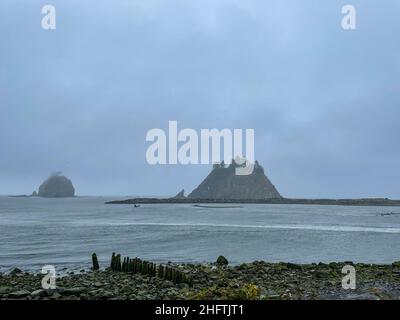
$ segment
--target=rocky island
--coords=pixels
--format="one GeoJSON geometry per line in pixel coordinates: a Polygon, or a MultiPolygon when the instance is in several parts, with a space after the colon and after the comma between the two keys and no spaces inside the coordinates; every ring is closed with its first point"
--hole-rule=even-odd
{"type": "Polygon", "coordinates": [[[254,165],[254,171],[249,175],[235,175],[235,169],[237,165],[233,163],[228,166],[221,164],[215,164],[209,175],[187,196],[184,195],[184,190],[180,191],[176,196],[169,198],[137,198],[105,202],[108,204],[201,204],[216,204],[237,203],[244,204],[248,203],[267,204],[293,204],[316,205],[334,205],[357,206],[400,206],[400,200],[393,200],[386,198],[337,199],[308,199],[286,198],[281,195],[266,175],[262,166],[256,161],[254,165]]]}
{"type": "Polygon", "coordinates": [[[248,200],[267,199],[280,199],[281,196],[264,172],[264,168],[256,161],[254,165],[253,172],[249,175],[237,175],[235,171],[237,166],[234,161],[227,167],[223,164],[215,164],[212,171],[210,173],[201,184],[188,195],[189,198],[198,199],[220,199],[233,200],[244,199],[248,200]]]}
{"type": "Polygon", "coordinates": [[[60,173],[54,173],[40,185],[38,193],[38,197],[54,198],[67,197],[75,197],[75,190],[71,181],[60,173]]]}

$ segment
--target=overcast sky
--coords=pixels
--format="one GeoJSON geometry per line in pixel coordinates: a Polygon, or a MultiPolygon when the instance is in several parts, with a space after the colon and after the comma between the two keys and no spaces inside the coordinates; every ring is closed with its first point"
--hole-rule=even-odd
{"type": "Polygon", "coordinates": [[[179,128],[232,128],[255,128],[255,155],[281,194],[288,197],[328,198],[381,197],[400,198],[400,150],[399,146],[400,128],[400,1],[350,0],[345,1],[281,0],[128,0],[104,1],[64,0],[34,1],[1,0],[0,8],[0,194],[32,193],[52,171],[61,171],[73,181],[78,195],[173,195],[183,188],[189,192],[207,175],[211,165],[179,165],[149,166],[144,154],[149,144],[144,140],[148,129],[167,128],[169,120],[177,120],[179,128]],[[44,4],[53,4],[57,10],[57,30],[48,32],[41,28],[41,9],[44,4]],[[341,28],[341,7],[349,3],[355,5],[357,12],[357,30],[345,31],[341,28]]]}

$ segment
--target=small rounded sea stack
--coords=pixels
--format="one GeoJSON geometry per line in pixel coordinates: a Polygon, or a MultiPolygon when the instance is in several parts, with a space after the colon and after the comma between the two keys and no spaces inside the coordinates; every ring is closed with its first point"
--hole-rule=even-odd
{"type": "Polygon", "coordinates": [[[39,197],[55,198],[66,197],[74,197],[75,193],[75,190],[72,183],[68,178],[64,176],[59,173],[52,174],[46,181],[45,180],[39,188],[39,192],[38,193],[39,197]]]}

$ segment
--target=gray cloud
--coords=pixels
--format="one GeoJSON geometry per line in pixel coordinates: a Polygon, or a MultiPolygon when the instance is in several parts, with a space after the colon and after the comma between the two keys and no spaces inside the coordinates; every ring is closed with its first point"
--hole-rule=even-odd
{"type": "Polygon", "coordinates": [[[130,195],[170,195],[183,188],[190,190],[210,171],[210,166],[149,166],[145,159],[145,133],[152,128],[167,128],[168,120],[178,120],[180,128],[254,128],[256,132],[256,155],[281,193],[290,197],[347,197],[380,196],[399,198],[398,183],[400,176],[396,166],[400,157],[397,141],[399,134],[399,76],[400,71],[399,44],[396,37],[400,30],[397,0],[386,1],[384,5],[372,0],[352,1],[358,11],[358,29],[347,33],[340,28],[341,7],[346,1],[319,2],[309,0],[275,1],[95,1],[52,1],[57,9],[57,31],[51,32],[40,29],[42,1],[5,1],[0,4],[0,34],[4,42],[0,50],[0,194],[32,192],[51,172],[60,170],[73,180],[78,194],[130,195]]]}

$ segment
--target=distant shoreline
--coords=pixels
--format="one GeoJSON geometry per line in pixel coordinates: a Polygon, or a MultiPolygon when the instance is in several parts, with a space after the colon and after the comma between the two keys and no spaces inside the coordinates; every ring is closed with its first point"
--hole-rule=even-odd
{"type": "Polygon", "coordinates": [[[400,200],[394,200],[382,198],[351,199],[291,199],[287,198],[273,199],[208,199],[183,198],[130,198],[132,199],[109,201],[104,204],[293,204],[316,205],[332,205],[355,206],[400,206],[400,200]]]}
{"type": "MultiPolygon", "coordinates": [[[[395,200],[384,198],[372,198],[350,199],[305,199],[287,198],[265,199],[211,199],[181,198],[176,198],[172,197],[168,198],[142,197],[132,198],[122,200],[114,200],[105,202],[105,204],[132,204],[130,205],[139,204],[190,204],[197,205],[202,204],[206,205],[225,204],[271,204],[314,205],[327,205],[350,206],[400,206],[400,200],[395,200]]],[[[42,198],[42,197],[27,195],[4,195],[0,197],[17,198],[42,198]]],[[[51,198],[54,199],[97,197],[104,198],[117,198],[119,197],[105,196],[75,196],[73,197],[65,197],[51,198]]]]}

